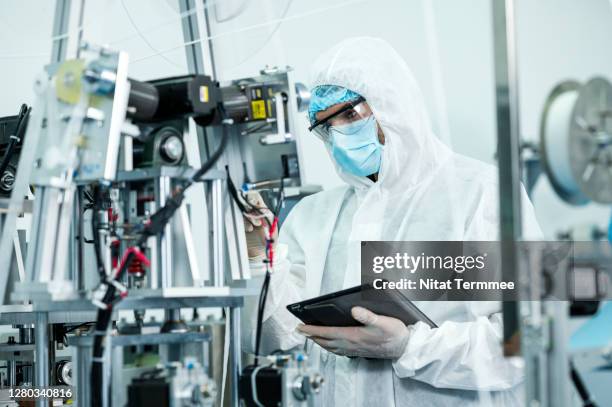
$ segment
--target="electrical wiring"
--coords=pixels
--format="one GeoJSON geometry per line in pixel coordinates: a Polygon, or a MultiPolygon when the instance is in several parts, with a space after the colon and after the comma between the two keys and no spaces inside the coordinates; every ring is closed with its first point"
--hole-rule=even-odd
{"type": "Polygon", "coordinates": [[[274,237],[278,224],[278,216],[284,200],[284,186],[283,177],[281,177],[278,198],[273,212],[274,216],[272,223],[268,229],[268,237],[266,241],[266,272],[262,286],[259,299],[258,307],[256,331],[255,358],[254,363],[257,367],[259,358],[264,314],[271,276],[270,269],[274,267],[274,237]]]}
{"type": "Polygon", "coordinates": [[[93,201],[93,206],[94,212],[91,218],[91,226],[93,235],[94,255],[95,253],[96,265],[97,271],[101,281],[105,280],[107,275],[102,257],[100,250],[100,244],[99,227],[97,213],[98,208],[94,199],[93,201]]]}
{"type": "Polygon", "coordinates": [[[90,326],[94,324],[94,322],[86,322],[82,323],[72,327],[65,330],[64,333],[69,333],[86,326],[90,326]]]}
{"type": "Polygon", "coordinates": [[[257,317],[256,330],[255,357],[254,362],[255,366],[257,366],[259,362],[261,340],[263,320],[263,317],[265,309],[265,304],[267,297],[268,290],[271,277],[268,267],[267,266],[265,276],[262,285],[259,297],[257,317]]]}
{"type": "Polygon", "coordinates": [[[78,216],[77,219],[77,233],[76,240],[78,241],[77,246],[77,275],[81,275],[84,269],[83,265],[84,263],[83,244],[84,240],[84,221],[83,216],[85,211],[83,208],[83,191],[82,187],[76,187],[76,196],[78,216]]]}
{"type": "MultiPolygon", "coordinates": [[[[236,204],[246,220],[253,228],[257,227],[253,222],[250,216],[245,216],[250,213],[258,210],[257,208],[249,204],[248,202],[241,193],[240,196],[233,182],[229,172],[229,168],[230,167],[226,166],[228,189],[230,195],[236,204]]],[[[263,215],[257,215],[264,218],[268,223],[268,219],[263,215]]]]}
{"type": "MultiPolygon", "coordinates": [[[[103,403],[103,385],[102,378],[103,372],[104,340],[110,325],[114,305],[127,295],[127,288],[120,283],[128,267],[136,257],[147,266],[149,261],[143,254],[146,248],[146,243],[149,237],[159,235],[163,230],[174,214],[180,207],[185,196],[185,191],[193,184],[201,181],[201,177],[214,166],[223,153],[227,145],[228,132],[225,125],[233,123],[227,116],[222,104],[218,104],[218,108],[222,118],[223,128],[222,139],[219,146],[210,158],[192,177],[188,182],[174,190],[171,196],[167,198],[166,204],[155,212],[141,230],[140,235],[133,246],[127,248],[116,270],[107,278],[106,273],[94,295],[92,301],[98,308],[94,333],[94,340],[92,354],[92,367],[90,379],[91,391],[92,391],[91,400],[93,407],[101,407],[103,403]]],[[[96,256],[98,269],[103,268],[101,257],[96,256]]],[[[94,236],[98,233],[94,230],[94,236]]]]}
{"type": "Polygon", "coordinates": [[[11,134],[10,139],[10,140],[8,145],[4,156],[1,162],[0,163],[0,176],[2,176],[6,170],[8,166],[12,156],[14,152],[14,150],[19,140],[17,136],[11,134]]]}
{"type": "MultiPolygon", "coordinates": [[[[192,178],[192,182],[199,182],[202,175],[212,168],[212,167],[218,160],[226,148],[229,136],[227,133],[227,130],[224,125],[222,139],[218,148],[204,165],[194,174],[192,178]]],[[[222,105],[219,105],[219,110],[223,112],[222,115],[225,116],[226,114],[224,109],[222,105]]]]}
{"type": "Polygon", "coordinates": [[[257,366],[260,353],[261,337],[262,333],[263,317],[265,309],[265,305],[268,293],[271,276],[270,269],[274,268],[274,236],[278,227],[278,222],[279,214],[283,204],[284,198],[284,180],[281,176],[279,189],[275,207],[272,212],[274,217],[271,223],[268,217],[262,212],[261,208],[251,205],[244,197],[240,197],[229,173],[227,165],[226,170],[228,174],[228,188],[230,195],[236,203],[245,218],[255,227],[248,215],[254,212],[265,219],[267,224],[266,252],[266,258],[264,262],[266,265],[266,271],[263,283],[260,291],[258,304],[256,330],[255,357],[254,365],[257,366]]]}
{"type": "Polygon", "coordinates": [[[581,399],[584,407],[597,407],[596,402],[592,399],[589,391],[585,385],[580,374],[571,360],[570,362],[570,376],[575,388],[581,399]]]}
{"type": "Polygon", "coordinates": [[[10,139],[9,144],[6,150],[3,158],[0,164],[0,177],[3,175],[7,168],[13,155],[18,143],[22,140],[26,127],[27,122],[31,109],[26,104],[22,104],[18,117],[18,122],[14,134],[10,135],[10,139]]]}

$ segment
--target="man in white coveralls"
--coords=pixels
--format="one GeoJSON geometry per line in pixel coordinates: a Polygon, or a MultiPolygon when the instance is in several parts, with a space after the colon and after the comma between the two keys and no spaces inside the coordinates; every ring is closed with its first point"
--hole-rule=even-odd
{"type": "MultiPolygon", "coordinates": [[[[309,359],[325,378],[321,396],[324,406],[522,406],[523,369],[502,355],[501,304],[496,302],[415,302],[439,327],[431,328],[422,322],[406,327],[400,320],[375,314],[363,308],[353,308],[353,317],[365,326],[343,328],[304,325],[286,310],[286,305],[360,284],[360,241],[480,241],[497,240],[499,228],[497,171],[494,167],[453,152],[433,134],[421,92],[408,66],[392,47],[382,40],[370,38],[352,38],[342,42],[321,56],[315,64],[309,117],[312,131],[323,140],[339,175],[348,185],[314,194],[300,201],[290,213],[281,231],[263,319],[262,351],[267,352],[305,346],[309,359]]],[[[523,215],[525,236],[537,237],[541,234],[531,204],[523,190],[523,215]]],[[[243,334],[245,343],[252,349],[256,324],[254,311],[243,334]]]]}

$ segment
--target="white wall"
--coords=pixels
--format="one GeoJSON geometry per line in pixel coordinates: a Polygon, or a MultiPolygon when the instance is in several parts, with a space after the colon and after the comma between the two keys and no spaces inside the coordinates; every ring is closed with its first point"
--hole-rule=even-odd
{"type": "MultiPolygon", "coordinates": [[[[187,65],[182,40],[181,22],[178,10],[178,1],[105,0],[103,1],[87,1],[84,16],[84,39],[93,43],[107,45],[113,48],[128,51],[130,58],[130,77],[143,80],[187,73],[187,65]],[[153,57],[158,51],[171,49],[161,56],[153,57]]],[[[32,104],[34,95],[32,88],[34,80],[51,58],[51,39],[55,6],[55,0],[1,0],[0,5],[0,96],[0,116],[17,114],[20,103],[24,102],[32,104]]]]}
{"type": "Polygon", "coordinates": [[[181,20],[178,10],[178,0],[174,1],[112,0],[86,1],[86,5],[84,17],[84,38],[93,43],[105,44],[110,47],[128,52],[130,59],[129,76],[135,79],[144,80],[187,74],[186,58],[183,43],[183,38],[181,20]]]}
{"type": "Polygon", "coordinates": [[[55,6],[53,1],[30,0],[16,1],[0,1],[0,116],[17,115],[21,102],[32,103],[33,99],[33,87],[34,79],[44,65],[50,61],[52,24],[55,6]]]}
{"type": "MultiPolygon", "coordinates": [[[[436,128],[444,139],[448,128],[449,141],[455,150],[487,162],[493,162],[496,140],[495,129],[491,13],[489,0],[230,0],[213,0],[209,0],[214,52],[220,79],[225,80],[254,75],[265,65],[289,65],[295,68],[297,78],[307,82],[310,63],[320,53],[343,38],[360,35],[378,36],[390,42],[410,64],[423,89],[436,128]],[[216,10],[223,19],[244,4],[244,11],[229,22],[215,22],[216,10]],[[427,31],[436,33],[439,51],[439,63],[435,60],[434,41],[427,31]],[[285,22],[277,24],[289,1],[285,22]],[[433,10],[433,27],[426,13],[433,10]]],[[[551,88],[566,77],[583,80],[597,73],[612,78],[612,54],[607,43],[612,36],[612,16],[608,0],[518,0],[517,14],[518,28],[521,122],[522,133],[529,138],[537,135],[542,104],[551,88]]],[[[85,39],[129,51],[131,60],[130,75],[139,80],[186,73],[177,0],[108,0],[86,2],[85,39]],[[165,50],[162,56],[151,56],[165,50]]],[[[0,8],[0,115],[14,114],[21,101],[31,102],[33,78],[49,59],[51,27],[55,3],[49,0],[2,0],[0,8]]],[[[604,228],[609,217],[609,209],[592,205],[578,209],[563,204],[553,194],[547,180],[541,178],[534,196],[538,217],[547,234],[583,222],[597,222],[604,228]]],[[[307,181],[330,187],[340,183],[321,144],[301,127],[306,159],[304,171],[307,181]]]]}

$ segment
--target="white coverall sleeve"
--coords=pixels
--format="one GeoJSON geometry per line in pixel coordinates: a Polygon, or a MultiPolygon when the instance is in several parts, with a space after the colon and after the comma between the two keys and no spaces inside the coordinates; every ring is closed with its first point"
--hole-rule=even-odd
{"type": "MultiPolygon", "coordinates": [[[[395,373],[402,378],[411,377],[440,388],[492,391],[509,389],[522,381],[523,375],[521,367],[514,365],[513,360],[503,358],[501,343],[501,313],[495,313],[491,317],[481,316],[472,321],[466,322],[446,321],[437,328],[431,328],[422,321],[410,327],[410,338],[402,356],[393,362],[395,373]]],[[[464,304],[468,307],[472,304],[464,304]]]]}
{"type": "MultiPolygon", "coordinates": [[[[276,250],[275,266],[271,278],[265,306],[262,328],[261,349],[261,354],[267,354],[276,350],[287,350],[304,344],[304,337],[296,333],[295,329],[300,321],[296,318],[286,309],[286,305],[303,300],[306,275],[304,253],[294,234],[293,212],[284,223],[276,250]]],[[[255,346],[257,323],[257,311],[259,296],[246,297],[243,310],[242,339],[243,347],[254,353],[255,346]]]]}
{"type": "MultiPolygon", "coordinates": [[[[409,327],[410,338],[403,354],[393,362],[395,373],[402,378],[410,377],[437,387],[470,390],[495,391],[511,389],[525,378],[523,368],[514,360],[503,357],[502,338],[503,327],[500,302],[458,302],[451,306],[464,307],[469,320],[465,322],[444,321],[438,328],[432,328],[421,322],[409,327]]],[[[493,191],[489,191],[489,196],[483,197],[466,231],[466,240],[489,240],[498,236],[490,234],[499,228],[496,204],[498,200],[494,198],[493,191]]],[[[530,239],[541,238],[541,232],[535,218],[533,207],[522,187],[523,219],[529,222],[522,227],[530,239]]],[[[449,302],[441,305],[448,306],[449,302]]]]}

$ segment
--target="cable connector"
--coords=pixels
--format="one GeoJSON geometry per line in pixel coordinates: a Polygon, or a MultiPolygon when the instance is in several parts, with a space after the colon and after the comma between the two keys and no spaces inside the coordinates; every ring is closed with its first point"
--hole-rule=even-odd
{"type": "Polygon", "coordinates": [[[129,266],[127,263],[131,255],[135,257],[140,263],[145,265],[146,267],[150,267],[150,261],[142,252],[138,247],[132,246],[127,249],[124,253],[119,264],[119,265],[115,271],[114,276],[116,278],[118,278],[119,271],[129,266]]]}
{"type": "Polygon", "coordinates": [[[104,298],[106,297],[108,292],[110,288],[108,281],[104,281],[92,292],[92,296],[91,301],[93,305],[100,309],[105,310],[109,309],[108,304],[104,302],[104,298]]]}
{"type": "Polygon", "coordinates": [[[163,232],[164,228],[174,214],[180,207],[184,198],[184,189],[181,188],[172,196],[168,198],[164,206],[161,208],[150,217],[149,221],[145,226],[143,232],[143,238],[157,235],[163,232]]]}

